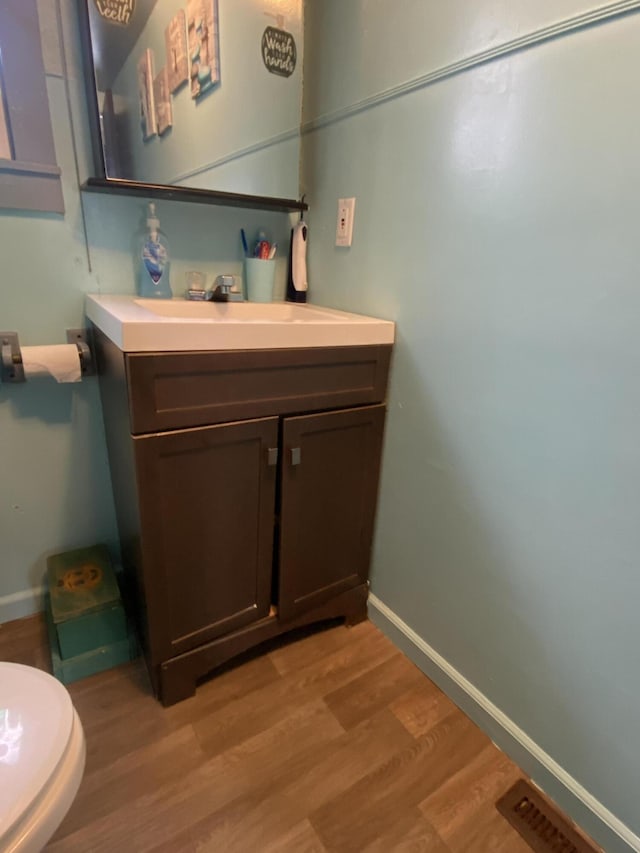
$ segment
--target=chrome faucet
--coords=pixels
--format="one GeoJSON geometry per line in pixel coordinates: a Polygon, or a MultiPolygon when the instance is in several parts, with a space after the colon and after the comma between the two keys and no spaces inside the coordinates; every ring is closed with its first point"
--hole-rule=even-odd
{"type": "Polygon", "coordinates": [[[212,292],[211,299],[214,301],[229,301],[233,299],[232,291],[234,284],[234,279],[232,275],[218,275],[214,282],[214,288],[212,292]]]}
{"type": "Polygon", "coordinates": [[[225,302],[232,301],[243,301],[244,298],[242,292],[233,290],[235,282],[233,275],[226,274],[216,276],[212,290],[206,291],[202,289],[188,289],[186,298],[189,300],[225,302]]]}
{"type": "Polygon", "coordinates": [[[231,301],[244,301],[242,290],[237,291],[233,289],[235,282],[234,276],[229,274],[217,275],[214,284],[214,288],[211,292],[211,297],[212,301],[220,301],[224,302],[231,301]]]}

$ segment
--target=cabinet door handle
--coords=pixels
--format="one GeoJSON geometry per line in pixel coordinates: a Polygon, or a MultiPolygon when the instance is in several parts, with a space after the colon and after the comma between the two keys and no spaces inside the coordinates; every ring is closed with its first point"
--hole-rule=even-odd
{"type": "Polygon", "coordinates": [[[291,449],[291,466],[298,466],[301,462],[301,447],[295,447],[291,449]]]}
{"type": "Polygon", "coordinates": [[[267,464],[270,466],[276,466],[278,461],[278,450],[277,446],[272,448],[268,448],[267,453],[267,464]]]}

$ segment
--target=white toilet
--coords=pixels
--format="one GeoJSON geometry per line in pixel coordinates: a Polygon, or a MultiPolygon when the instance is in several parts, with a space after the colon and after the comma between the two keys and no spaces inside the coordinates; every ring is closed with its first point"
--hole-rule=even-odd
{"type": "Polygon", "coordinates": [[[62,684],[46,673],[28,666],[0,662],[0,852],[5,853],[39,853],[54,833],[66,814],[77,793],[85,767],[85,741],[82,726],[68,692],[62,684]]]}

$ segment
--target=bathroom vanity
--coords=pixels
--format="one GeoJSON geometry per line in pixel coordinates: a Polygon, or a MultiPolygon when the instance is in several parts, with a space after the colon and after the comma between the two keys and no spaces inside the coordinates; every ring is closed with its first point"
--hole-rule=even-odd
{"type": "Polygon", "coordinates": [[[124,567],[133,582],[140,632],[154,688],[165,706],[194,694],[197,680],[227,660],[268,639],[302,625],[340,616],[350,625],[366,617],[367,582],[377,494],[393,323],[303,305],[203,304],[174,301],[149,303],[129,297],[88,297],[87,313],[95,326],[95,342],[107,440],[124,567]]]}

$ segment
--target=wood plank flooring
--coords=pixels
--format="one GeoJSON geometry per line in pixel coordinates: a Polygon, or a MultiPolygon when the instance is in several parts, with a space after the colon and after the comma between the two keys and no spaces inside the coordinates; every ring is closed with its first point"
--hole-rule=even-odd
{"type": "MultiPolygon", "coordinates": [[[[87,770],[76,801],[47,850],[58,853],[77,851],[237,853],[389,853],[393,851],[429,851],[433,853],[530,853],[530,849],[495,809],[495,800],[522,774],[518,768],[369,622],[348,629],[340,625],[277,645],[222,672],[199,687],[196,697],[165,710],[152,696],[142,662],[135,662],[71,685],[70,692],[84,726],[87,742],[87,770]]],[[[0,658],[48,669],[45,629],[39,616],[0,626],[0,658]]]]}

